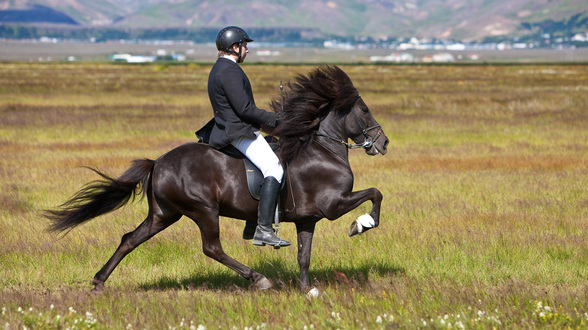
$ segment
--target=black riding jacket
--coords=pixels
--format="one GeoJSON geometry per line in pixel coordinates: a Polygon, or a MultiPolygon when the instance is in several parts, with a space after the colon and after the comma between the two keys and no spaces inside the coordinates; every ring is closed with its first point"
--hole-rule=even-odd
{"type": "Polygon", "coordinates": [[[249,79],[239,65],[228,59],[220,57],[213,66],[209,75],[208,86],[208,91],[209,97],[214,113],[215,125],[211,133],[209,144],[213,147],[217,149],[223,148],[239,137],[244,136],[252,139],[256,138],[254,132],[259,130],[261,125],[265,125],[271,127],[275,127],[276,123],[276,114],[259,108],[255,104],[249,79]]]}

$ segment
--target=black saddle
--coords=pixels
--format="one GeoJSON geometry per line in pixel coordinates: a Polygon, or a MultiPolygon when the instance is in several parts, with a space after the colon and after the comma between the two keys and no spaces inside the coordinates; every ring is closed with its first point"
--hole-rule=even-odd
{"type": "MultiPolygon", "coordinates": [[[[255,199],[259,201],[261,188],[263,181],[263,175],[261,171],[242,153],[238,149],[231,145],[229,145],[219,150],[219,151],[231,157],[243,160],[245,167],[248,186],[251,196],[255,199]]],[[[214,118],[211,120],[195,133],[198,139],[198,142],[208,144],[212,130],[215,124],[214,118]]],[[[266,136],[265,138],[271,147],[276,153],[279,147],[276,139],[272,136],[266,136]]],[[[281,181],[285,183],[285,180],[281,181]]]]}

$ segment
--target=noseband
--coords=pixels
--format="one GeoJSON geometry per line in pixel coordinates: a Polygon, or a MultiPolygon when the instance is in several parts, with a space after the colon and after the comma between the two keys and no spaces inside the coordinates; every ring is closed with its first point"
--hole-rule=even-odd
{"type": "Polygon", "coordinates": [[[382,130],[380,129],[374,139],[366,133],[373,129],[382,127],[378,124],[374,126],[365,128],[366,126],[353,109],[357,100],[362,97],[358,95],[356,100],[350,111],[352,112],[359,125],[362,130],[362,133],[364,137],[364,141],[361,143],[357,143],[351,144],[343,140],[321,133],[317,133],[318,136],[323,136],[343,144],[347,146],[348,149],[358,149],[356,148],[370,149],[378,138],[381,136],[382,130]]]}

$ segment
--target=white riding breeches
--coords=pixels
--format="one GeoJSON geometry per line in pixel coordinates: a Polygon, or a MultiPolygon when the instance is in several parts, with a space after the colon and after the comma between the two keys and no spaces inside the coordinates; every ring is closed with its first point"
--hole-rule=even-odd
{"type": "Polygon", "coordinates": [[[243,136],[230,143],[236,148],[244,154],[256,167],[260,169],[265,179],[266,177],[274,177],[277,181],[281,183],[284,172],[278,158],[265,139],[259,132],[256,132],[257,138],[255,139],[249,139],[243,136]]]}

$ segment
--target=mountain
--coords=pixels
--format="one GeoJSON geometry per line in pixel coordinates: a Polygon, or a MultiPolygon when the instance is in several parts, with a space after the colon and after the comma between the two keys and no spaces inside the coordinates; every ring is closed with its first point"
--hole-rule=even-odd
{"type": "Polygon", "coordinates": [[[526,32],[529,27],[539,26],[542,21],[565,21],[576,15],[588,12],[588,1],[584,0],[347,0],[303,0],[297,1],[275,0],[113,0],[0,0],[0,22],[15,22],[34,23],[78,24],[85,27],[98,26],[113,28],[163,28],[167,27],[196,28],[218,28],[228,25],[237,25],[247,28],[305,28],[318,29],[326,34],[345,36],[392,36],[403,37],[414,36],[434,38],[449,38],[467,40],[480,40],[485,37],[526,32]],[[38,15],[39,10],[50,11],[52,15],[38,15]],[[62,21],[49,20],[50,17],[62,17],[62,21]]]}
{"type": "Polygon", "coordinates": [[[25,23],[32,23],[39,22],[68,24],[77,25],[77,22],[67,15],[51,8],[39,5],[32,5],[32,7],[20,9],[11,9],[0,11],[0,22],[25,23]]]}

